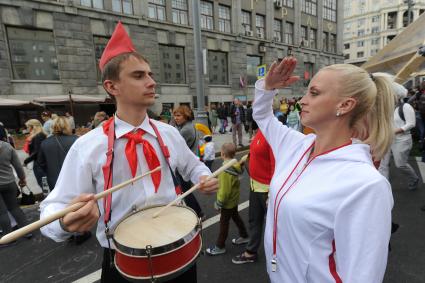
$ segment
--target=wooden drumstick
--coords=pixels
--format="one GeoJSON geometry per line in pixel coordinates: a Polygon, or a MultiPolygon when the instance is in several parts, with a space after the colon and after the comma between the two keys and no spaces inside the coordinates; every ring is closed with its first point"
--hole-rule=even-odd
{"type": "MultiPolygon", "coordinates": [[[[84,206],[87,202],[78,202],[64,209],[46,217],[37,221],[27,225],[19,229],[5,235],[0,239],[0,244],[6,244],[18,239],[19,238],[48,224],[54,221],[63,217],[67,214],[75,211],[79,209],[84,206]]],[[[98,200],[110,194],[115,192],[132,183],[161,169],[161,166],[158,167],[141,175],[135,177],[129,180],[115,186],[106,191],[101,192],[95,195],[95,200],[98,200]]]]}
{"type": "MultiPolygon", "coordinates": [[[[177,203],[200,187],[200,183],[198,183],[192,187],[187,191],[183,194],[178,197],[174,200],[169,203],[164,207],[153,215],[152,217],[155,218],[165,210],[171,206],[177,203]]],[[[233,165],[238,162],[236,159],[233,159],[228,162],[222,166],[205,179],[204,182],[206,182],[211,179],[216,177],[225,170],[229,168],[233,165]]]]}

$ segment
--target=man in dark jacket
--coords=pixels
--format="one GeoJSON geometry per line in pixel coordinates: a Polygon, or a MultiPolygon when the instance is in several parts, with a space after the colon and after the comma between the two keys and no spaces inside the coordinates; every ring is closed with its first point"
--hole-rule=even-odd
{"type": "Polygon", "coordinates": [[[242,104],[238,98],[235,98],[233,103],[230,109],[231,120],[232,122],[232,131],[233,143],[236,145],[243,146],[242,141],[242,128],[245,123],[245,117],[246,117],[245,113],[245,109],[244,109],[242,104]],[[237,143],[236,137],[236,133],[238,135],[238,139],[239,143],[237,143]]]}
{"type": "Polygon", "coordinates": [[[220,128],[219,132],[223,134],[226,132],[227,122],[227,116],[226,109],[223,103],[221,103],[217,110],[218,117],[220,121],[220,128]]]}

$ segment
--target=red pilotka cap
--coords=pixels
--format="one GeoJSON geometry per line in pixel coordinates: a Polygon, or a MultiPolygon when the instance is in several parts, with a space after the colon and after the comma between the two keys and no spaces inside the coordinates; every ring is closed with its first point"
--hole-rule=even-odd
{"type": "Polygon", "coordinates": [[[119,21],[113,33],[104,50],[99,63],[99,67],[101,71],[103,71],[104,66],[113,58],[121,54],[127,53],[136,52],[136,50],[130,38],[125,29],[120,21],[119,21]]]}

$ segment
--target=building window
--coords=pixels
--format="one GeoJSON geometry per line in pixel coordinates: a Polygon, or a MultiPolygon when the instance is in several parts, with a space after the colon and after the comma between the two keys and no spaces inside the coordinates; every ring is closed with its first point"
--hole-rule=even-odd
{"type": "Polygon", "coordinates": [[[397,18],[397,12],[390,12],[389,14],[388,12],[388,16],[387,23],[388,29],[394,29],[396,28],[397,18]]]}
{"type": "Polygon", "coordinates": [[[301,11],[307,14],[309,14],[315,16],[317,15],[317,0],[301,0],[301,11]]]}
{"type": "Polygon", "coordinates": [[[284,33],[285,39],[285,43],[292,45],[295,43],[293,43],[294,33],[294,24],[290,22],[286,22],[285,27],[285,35],[284,33]]]}
{"type": "Polygon", "coordinates": [[[372,22],[374,23],[379,22],[380,18],[380,16],[378,15],[372,17],[372,22]]]}
{"type": "Polygon", "coordinates": [[[148,11],[148,16],[153,19],[165,21],[166,19],[166,13],[165,0],[149,0],[148,11]]]}
{"type": "Polygon", "coordinates": [[[260,64],[261,66],[261,57],[257,56],[247,56],[247,84],[250,85],[254,85],[257,80],[257,68],[260,64]]]}
{"type": "Polygon", "coordinates": [[[208,63],[209,81],[211,85],[228,85],[228,66],[227,53],[223,52],[213,51],[208,50],[208,63]]]}
{"type": "Polygon", "coordinates": [[[81,0],[81,5],[84,6],[100,9],[103,9],[103,0],[81,0]]]}
{"type": "Polygon", "coordinates": [[[58,64],[53,34],[54,32],[10,27],[7,27],[7,33],[9,45],[9,51],[11,58],[11,62],[13,74],[13,78],[17,80],[59,80],[58,64]]]}
{"type": "Polygon", "coordinates": [[[374,45],[379,45],[380,43],[380,38],[374,38],[372,39],[371,40],[371,44],[374,45]]]}
{"type": "Polygon", "coordinates": [[[395,35],[391,35],[387,37],[387,45],[393,38],[394,40],[395,35]]]}
{"type": "Polygon", "coordinates": [[[178,84],[186,84],[185,70],[184,49],[183,47],[163,45],[159,45],[160,56],[161,60],[160,67],[161,83],[178,84]]]}
{"type": "Polygon", "coordinates": [[[287,7],[293,8],[294,6],[294,1],[292,0],[282,0],[282,5],[286,6],[287,7]]]}
{"type": "Polygon", "coordinates": [[[181,24],[183,25],[187,25],[188,23],[188,11],[187,0],[172,0],[172,17],[173,23],[181,24]]]}
{"type": "Polygon", "coordinates": [[[301,46],[308,47],[307,31],[307,27],[305,26],[301,26],[301,46]]]}
{"type": "Polygon", "coordinates": [[[310,42],[309,47],[312,48],[316,49],[317,48],[316,44],[317,40],[317,30],[311,28],[310,31],[309,36],[309,40],[310,42]]]}
{"type": "Polygon", "coordinates": [[[337,41],[336,34],[331,34],[330,37],[330,52],[335,53],[336,53],[336,51],[337,47],[336,49],[337,41]]]}
{"type": "Polygon", "coordinates": [[[364,57],[364,52],[362,51],[358,52],[357,53],[357,58],[361,58],[364,57]]]}
{"type": "Polygon", "coordinates": [[[251,14],[250,12],[242,11],[241,16],[242,28],[244,32],[245,35],[251,35],[252,37],[251,19],[251,14]]]}
{"type": "Polygon", "coordinates": [[[377,49],[372,49],[370,53],[371,57],[372,56],[378,53],[379,50],[377,49]]]}
{"type": "Polygon", "coordinates": [[[335,22],[336,22],[336,12],[337,8],[336,4],[336,0],[324,0],[323,5],[323,18],[330,21],[335,22]]]}
{"type": "Polygon", "coordinates": [[[380,31],[379,27],[372,27],[371,32],[372,34],[376,34],[379,33],[379,29],[380,31]]]}
{"type": "Polygon", "coordinates": [[[345,50],[350,49],[350,43],[346,43],[345,42],[344,47],[345,50]]]}
{"type": "Polygon", "coordinates": [[[133,9],[132,0],[112,0],[112,10],[115,12],[127,14],[133,14],[133,9]]]}
{"type": "Polygon", "coordinates": [[[366,19],[364,18],[360,18],[362,19],[358,19],[357,23],[357,27],[361,27],[365,25],[366,21],[366,19]]]}
{"type": "Polygon", "coordinates": [[[363,36],[364,36],[364,32],[365,34],[364,29],[360,29],[359,31],[358,29],[357,35],[358,37],[363,36]]]}
{"type": "Polygon", "coordinates": [[[410,13],[410,23],[409,20],[409,15],[408,11],[405,11],[403,14],[403,27],[405,27],[409,25],[413,20],[414,16],[412,10],[410,13]]]}
{"type": "Polygon", "coordinates": [[[257,37],[262,38],[266,37],[265,36],[265,16],[256,14],[256,27],[257,37]]]}
{"type": "Polygon", "coordinates": [[[323,42],[322,47],[323,51],[329,51],[329,33],[327,32],[323,32],[323,36],[322,38],[323,42]]]}
{"type": "Polygon", "coordinates": [[[222,5],[219,5],[219,16],[218,23],[219,31],[222,32],[230,33],[231,31],[231,18],[230,7],[222,5]]]}
{"type": "Polygon", "coordinates": [[[344,54],[344,58],[345,60],[349,60],[350,58],[350,54],[344,54]]]}
{"type": "Polygon", "coordinates": [[[274,19],[274,31],[273,35],[274,41],[278,42],[282,42],[282,21],[277,19],[274,19]]]}
{"type": "Polygon", "coordinates": [[[214,29],[213,18],[213,2],[201,1],[200,9],[201,17],[201,28],[212,30],[214,29]]]}
{"type": "Polygon", "coordinates": [[[103,37],[94,36],[93,38],[95,51],[95,57],[97,73],[97,79],[100,83],[101,79],[101,72],[99,66],[100,59],[107,44],[109,40],[109,38],[103,37]]]}
{"type": "Polygon", "coordinates": [[[364,45],[364,41],[358,41],[357,43],[357,47],[363,47],[364,45]]]}

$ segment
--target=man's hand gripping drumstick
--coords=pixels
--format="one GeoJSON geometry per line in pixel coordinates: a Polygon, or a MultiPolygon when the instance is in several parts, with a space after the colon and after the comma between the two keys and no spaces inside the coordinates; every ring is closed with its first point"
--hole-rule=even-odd
{"type": "Polygon", "coordinates": [[[82,232],[89,231],[96,223],[100,215],[97,200],[102,198],[125,187],[130,184],[161,169],[159,165],[157,168],[115,186],[106,191],[96,194],[83,194],[73,199],[68,206],[64,209],[12,232],[0,238],[0,244],[7,244],[58,219],[61,219],[62,225],[69,232],[82,232]]]}

